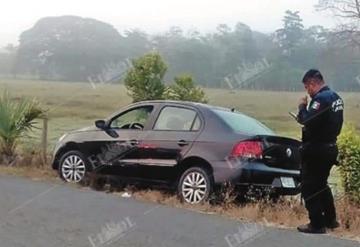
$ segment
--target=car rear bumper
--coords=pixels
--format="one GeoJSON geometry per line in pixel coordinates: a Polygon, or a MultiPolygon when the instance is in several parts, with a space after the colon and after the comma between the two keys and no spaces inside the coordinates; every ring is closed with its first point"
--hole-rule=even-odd
{"type": "Polygon", "coordinates": [[[236,164],[227,161],[219,162],[214,170],[214,179],[215,183],[219,184],[231,181],[234,184],[242,186],[255,187],[265,188],[275,190],[278,194],[287,195],[294,195],[300,193],[300,183],[301,179],[300,174],[300,170],[292,170],[270,167],[263,163],[259,162],[241,162],[236,164]],[[294,182],[289,184],[288,181],[293,181],[294,182]]]}

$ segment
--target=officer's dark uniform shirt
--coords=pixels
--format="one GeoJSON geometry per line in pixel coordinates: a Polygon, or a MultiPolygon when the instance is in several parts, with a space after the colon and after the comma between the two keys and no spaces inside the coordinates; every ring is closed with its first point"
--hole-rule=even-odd
{"type": "Polygon", "coordinates": [[[298,121],[300,124],[304,125],[303,129],[302,138],[303,143],[335,143],[340,132],[342,127],[343,121],[343,113],[344,105],[343,101],[337,93],[331,90],[328,86],[324,86],[312,99],[308,106],[303,105],[299,106],[298,121]]]}

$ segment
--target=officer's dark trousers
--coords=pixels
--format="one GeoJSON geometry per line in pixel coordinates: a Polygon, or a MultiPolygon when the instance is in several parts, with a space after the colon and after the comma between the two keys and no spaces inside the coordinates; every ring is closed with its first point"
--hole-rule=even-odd
{"type": "Polygon", "coordinates": [[[308,210],[310,222],[315,228],[324,227],[326,223],[329,223],[336,219],[336,214],[333,196],[327,182],[331,168],[335,164],[338,153],[338,150],[336,146],[332,146],[320,144],[306,144],[302,150],[302,187],[301,192],[305,202],[306,209],[308,210]]]}

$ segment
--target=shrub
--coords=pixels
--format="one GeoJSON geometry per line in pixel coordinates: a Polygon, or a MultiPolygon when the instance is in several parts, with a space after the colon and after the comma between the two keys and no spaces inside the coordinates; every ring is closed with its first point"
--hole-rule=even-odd
{"type": "Polygon", "coordinates": [[[165,98],[174,100],[189,101],[205,103],[207,103],[207,100],[205,96],[205,92],[199,87],[196,87],[195,83],[191,75],[183,75],[181,76],[175,77],[174,82],[175,80],[175,83],[168,87],[165,93],[165,98]]]}
{"type": "Polygon", "coordinates": [[[357,131],[355,127],[351,125],[346,125],[340,136],[338,141],[339,151],[339,161],[340,165],[339,168],[343,185],[346,193],[350,196],[350,198],[356,201],[356,202],[360,202],[360,136],[357,131]]]}
{"type": "Polygon", "coordinates": [[[6,91],[0,98],[0,162],[12,163],[15,157],[15,150],[17,146],[19,139],[24,136],[24,134],[34,128],[35,123],[36,125],[35,119],[41,117],[43,111],[40,107],[38,103],[34,100],[23,98],[18,101],[13,101],[6,91]]]}
{"type": "Polygon", "coordinates": [[[167,99],[173,100],[188,101],[207,103],[207,100],[205,96],[205,92],[199,87],[197,87],[191,75],[184,75],[173,78],[175,83],[167,87],[166,87],[163,80],[168,67],[158,52],[151,52],[132,61],[132,67],[128,70],[124,81],[129,95],[133,100],[135,102],[146,100],[167,99]]]}
{"type": "Polygon", "coordinates": [[[162,99],[165,88],[163,81],[163,79],[167,70],[167,66],[163,60],[159,53],[152,52],[132,61],[132,67],[127,72],[124,82],[129,94],[132,98],[134,102],[149,100],[162,99]]]}

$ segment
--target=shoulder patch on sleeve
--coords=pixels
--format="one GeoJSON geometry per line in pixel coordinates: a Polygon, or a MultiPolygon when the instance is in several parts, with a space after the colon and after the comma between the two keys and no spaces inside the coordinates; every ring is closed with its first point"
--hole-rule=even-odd
{"type": "Polygon", "coordinates": [[[311,108],[315,110],[319,110],[320,108],[320,102],[318,101],[314,101],[311,106],[311,108]]]}
{"type": "Polygon", "coordinates": [[[338,99],[334,101],[333,100],[332,106],[332,110],[333,112],[342,111],[344,108],[344,103],[342,99],[340,98],[338,99]]]}

